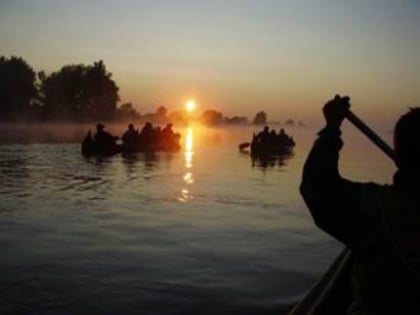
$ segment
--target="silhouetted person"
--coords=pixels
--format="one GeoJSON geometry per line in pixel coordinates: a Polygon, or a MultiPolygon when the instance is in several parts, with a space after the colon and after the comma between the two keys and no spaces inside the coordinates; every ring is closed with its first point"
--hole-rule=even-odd
{"type": "Polygon", "coordinates": [[[288,145],[288,144],[290,141],[289,137],[285,132],[283,128],[281,129],[280,130],[278,136],[278,143],[281,145],[288,145]]]}
{"type": "Polygon", "coordinates": [[[161,134],[161,146],[165,149],[169,149],[172,145],[176,143],[177,141],[175,134],[172,129],[172,125],[173,124],[169,123],[162,129],[161,134]]]}
{"type": "Polygon", "coordinates": [[[140,138],[143,144],[147,147],[148,147],[153,143],[154,137],[154,129],[152,123],[148,122],[146,122],[140,133],[140,138]]]}
{"type": "Polygon", "coordinates": [[[98,123],[96,127],[97,131],[94,137],[95,137],[95,140],[98,144],[106,146],[112,146],[116,144],[116,140],[119,138],[116,136],[114,136],[108,132],[104,130],[105,126],[101,123],[98,123]]]}
{"type": "Polygon", "coordinates": [[[283,128],[281,129],[280,130],[277,139],[277,143],[281,145],[289,146],[293,146],[295,145],[295,141],[294,141],[293,137],[289,136],[285,131],[283,128]]]}
{"type": "Polygon", "coordinates": [[[392,185],[381,185],[374,183],[363,183],[353,182],[341,177],[338,170],[339,152],[342,146],[340,126],[350,106],[348,97],[337,96],[324,106],[323,110],[326,121],[326,127],[320,131],[306,162],[300,190],[316,224],[322,229],[349,247],[352,251],[354,260],[352,273],[353,301],[349,314],[420,314],[420,146],[420,108],[413,109],[399,119],[394,130],[395,161],[397,168],[392,185]]]}
{"type": "Polygon", "coordinates": [[[164,138],[167,139],[172,139],[172,138],[174,135],[174,133],[172,129],[172,124],[170,123],[168,123],[163,129],[162,131],[163,135],[164,138]]]}
{"type": "Polygon", "coordinates": [[[162,136],[162,130],[160,126],[156,126],[158,127],[154,128],[154,140],[155,142],[159,142],[162,136]]]}
{"type": "Polygon", "coordinates": [[[265,126],[262,132],[258,133],[256,139],[259,143],[266,144],[270,143],[271,135],[270,137],[269,127],[267,126],[265,126]]]}
{"type": "Polygon", "coordinates": [[[274,145],[276,144],[277,134],[275,130],[273,128],[270,132],[270,141],[269,139],[270,144],[274,145]]]}
{"type": "Polygon", "coordinates": [[[126,145],[131,146],[135,144],[138,139],[138,131],[135,129],[133,124],[131,122],[128,126],[128,128],[124,133],[122,137],[122,140],[125,146],[126,145]]]}

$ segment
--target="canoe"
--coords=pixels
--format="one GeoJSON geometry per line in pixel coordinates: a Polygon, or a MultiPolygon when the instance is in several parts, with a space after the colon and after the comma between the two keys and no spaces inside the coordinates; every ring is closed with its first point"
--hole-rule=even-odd
{"type": "Polygon", "coordinates": [[[250,152],[252,156],[260,156],[281,155],[287,155],[291,153],[293,149],[294,145],[278,144],[272,145],[274,144],[264,144],[253,142],[252,142],[250,146],[250,152]]]}
{"type": "Polygon", "coordinates": [[[84,139],[81,145],[81,151],[83,155],[88,156],[111,156],[116,154],[122,152],[122,146],[120,145],[106,145],[98,144],[92,137],[90,132],[90,130],[84,139]]]}
{"type": "Polygon", "coordinates": [[[342,251],[339,255],[319,280],[315,284],[293,308],[287,315],[327,315],[331,314],[338,315],[345,315],[351,302],[351,252],[347,249],[342,251]]]}
{"type": "Polygon", "coordinates": [[[293,149],[296,144],[292,137],[286,136],[281,139],[271,139],[267,140],[260,139],[254,132],[251,142],[246,142],[239,144],[238,148],[240,152],[250,153],[252,157],[256,158],[261,157],[266,158],[272,156],[280,156],[289,155],[292,153],[293,149]]]}
{"type": "Polygon", "coordinates": [[[130,154],[132,153],[156,151],[173,152],[179,151],[181,147],[179,142],[173,141],[166,142],[162,142],[158,144],[147,144],[139,142],[137,143],[132,143],[129,145],[119,144],[109,145],[105,145],[97,143],[93,138],[90,132],[88,132],[81,145],[81,151],[83,155],[88,156],[111,156],[119,153],[123,153],[130,154]]]}

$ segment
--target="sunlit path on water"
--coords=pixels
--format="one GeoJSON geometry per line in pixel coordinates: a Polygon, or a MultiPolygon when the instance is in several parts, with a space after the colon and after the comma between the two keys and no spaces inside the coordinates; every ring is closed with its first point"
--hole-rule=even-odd
{"type": "Polygon", "coordinates": [[[185,162],[185,167],[186,171],[183,177],[183,181],[185,185],[181,190],[181,194],[178,200],[182,202],[186,202],[193,199],[192,189],[191,185],[194,183],[193,168],[193,157],[194,153],[193,149],[194,145],[194,130],[192,126],[188,126],[186,129],[185,140],[184,154],[185,162]]]}

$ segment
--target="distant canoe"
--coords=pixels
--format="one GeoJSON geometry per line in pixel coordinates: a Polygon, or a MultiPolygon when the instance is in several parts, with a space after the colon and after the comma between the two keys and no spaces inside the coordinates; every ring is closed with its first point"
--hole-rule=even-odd
{"type": "Polygon", "coordinates": [[[351,290],[351,252],[348,250],[344,250],[336,259],[325,273],[305,296],[295,306],[287,315],[329,315],[327,314],[343,315],[347,314],[347,311],[351,302],[352,295],[351,290]]]}
{"type": "Polygon", "coordinates": [[[252,156],[282,155],[286,155],[291,153],[295,145],[294,143],[286,144],[264,144],[253,141],[250,146],[250,152],[252,156]]]}
{"type": "Polygon", "coordinates": [[[116,154],[122,152],[122,146],[120,145],[105,145],[97,143],[93,138],[92,138],[90,130],[87,135],[85,137],[81,145],[81,151],[83,155],[88,156],[111,156],[116,154]]]}
{"type": "Polygon", "coordinates": [[[266,137],[258,136],[254,132],[251,142],[246,142],[239,144],[238,148],[242,152],[250,153],[254,158],[263,157],[278,156],[289,155],[291,154],[296,144],[293,138],[284,133],[281,137],[280,135],[266,137]]]}
{"type": "Polygon", "coordinates": [[[177,141],[172,141],[162,142],[158,144],[145,144],[140,142],[129,145],[120,144],[110,145],[105,145],[97,143],[93,138],[89,130],[81,145],[81,151],[83,155],[88,156],[111,156],[120,153],[130,153],[147,152],[154,151],[175,152],[180,150],[181,146],[177,141]]]}

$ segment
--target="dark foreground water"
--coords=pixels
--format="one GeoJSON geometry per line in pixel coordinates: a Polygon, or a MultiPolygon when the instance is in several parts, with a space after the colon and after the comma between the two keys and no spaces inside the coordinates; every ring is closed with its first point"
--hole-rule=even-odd
{"type": "MultiPolygon", "coordinates": [[[[249,155],[238,153],[237,144],[248,140],[253,130],[248,128],[209,130],[193,127],[182,131],[183,147],[180,153],[140,154],[128,157],[88,158],[81,157],[79,144],[0,144],[0,314],[284,314],[308,289],[341,249],[340,245],[315,228],[298,192],[302,165],[315,134],[307,130],[290,130],[298,144],[293,156],[261,165],[252,165],[249,155]]],[[[342,167],[344,174],[360,180],[390,181],[393,167],[383,156],[359,136],[347,140],[349,149],[344,149],[342,167]]]]}

